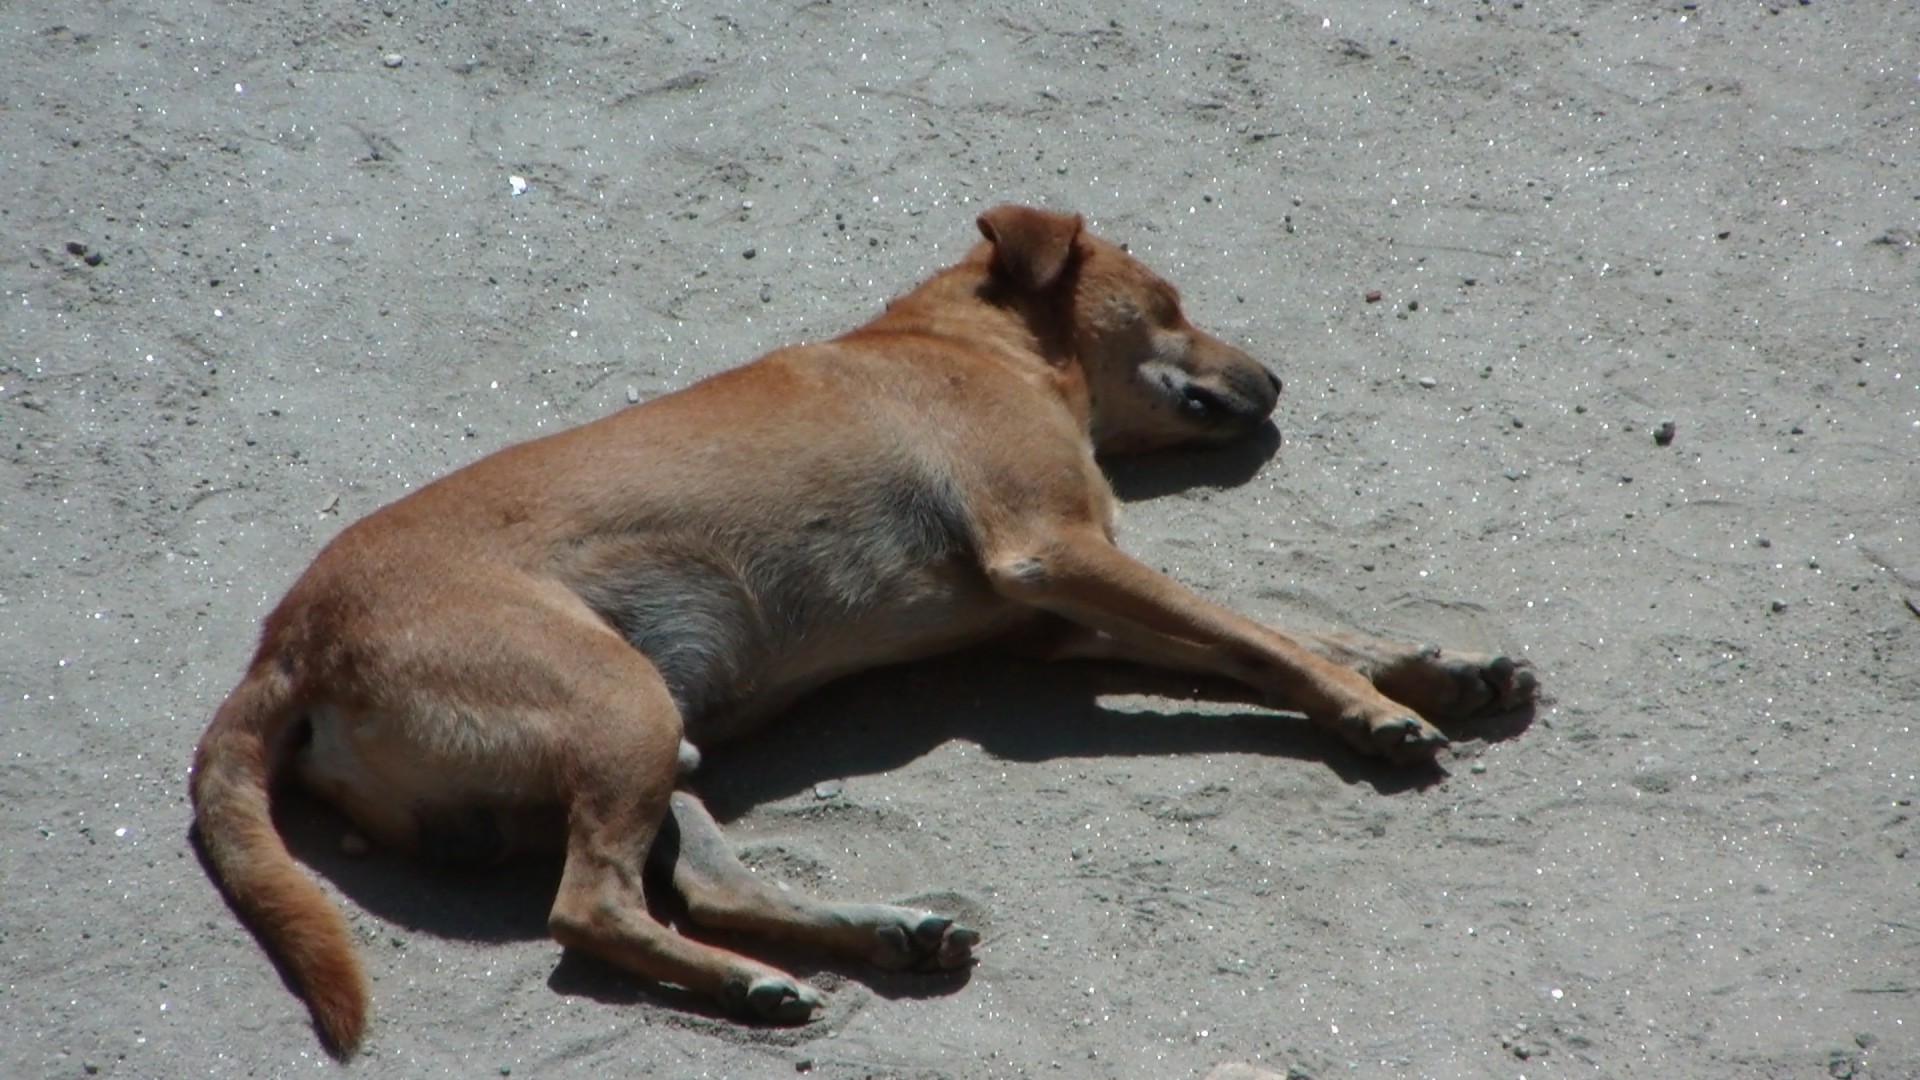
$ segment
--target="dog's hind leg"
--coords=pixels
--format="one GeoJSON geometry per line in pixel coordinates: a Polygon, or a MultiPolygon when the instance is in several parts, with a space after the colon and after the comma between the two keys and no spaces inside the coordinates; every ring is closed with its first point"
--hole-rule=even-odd
{"type": "Polygon", "coordinates": [[[680,936],[649,914],[643,889],[643,869],[665,819],[680,769],[681,720],[658,671],[622,642],[610,639],[566,644],[575,651],[565,717],[561,766],[568,821],[566,862],[548,924],[554,939],[658,982],[678,985],[716,1000],[741,1017],[784,1023],[805,1022],[824,1001],[816,991],[784,972],[725,950],[680,936]]]}
{"type": "Polygon", "coordinates": [[[968,966],[980,935],[940,915],[891,905],[818,901],[769,884],[742,865],[704,805],[690,793],[680,790],[671,796],[671,837],[662,837],[658,852],[673,855],[672,881],[687,905],[688,918],[703,926],[810,944],[839,953],[859,957],[887,970],[952,970],[968,966]]]}

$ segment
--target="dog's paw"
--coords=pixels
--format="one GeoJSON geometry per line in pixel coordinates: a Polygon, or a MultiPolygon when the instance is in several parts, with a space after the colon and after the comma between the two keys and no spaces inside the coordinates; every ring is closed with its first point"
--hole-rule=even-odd
{"type": "Polygon", "coordinates": [[[1382,664],[1373,670],[1373,681],[1383,694],[1418,709],[1422,714],[1447,722],[1494,716],[1520,709],[1534,701],[1540,684],[1529,662],[1497,654],[1455,653],[1430,645],[1382,664]]]}
{"type": "Polygon", "coordinates": [[[1447,736],[1420,716],[1412,713],[1405,713],[1370,726],[1369,736],[1372,746],[1376,752],[1399,764],[1414,764],[1432,761],[1437,753],[1449,745],[1450,741],[1447,736]]]}
{"type": "Polygon", "coordinates": [[[1371,715],[1351,714],[1341,717],[1336,729],[1358,751],[1406,765],[1432,762],[1438,753],[1451,742],[1445,734],[1418,715],[1404,710],[1392,710],[1371,715]]]}
{"type": "Polygon", "coordinates": [[[823,996],[808,985],[784,974],[772,973],[755,977],[750,981],[730,983],[723,992],[727,1006],[736,1014],[750,1019],[779,1024],[799,1024],[807,1022],[825,1003],[823,996]]]}
{"type": "Polygon", "coordinates": [[[939,915],[899,910],[897,919],[878,926],[875,933],[875,947],[869,958],[875,965],[887,970],[947,971],[963,968],[973,963],[972,949],[980,940],[980,934],[939,915]]]}

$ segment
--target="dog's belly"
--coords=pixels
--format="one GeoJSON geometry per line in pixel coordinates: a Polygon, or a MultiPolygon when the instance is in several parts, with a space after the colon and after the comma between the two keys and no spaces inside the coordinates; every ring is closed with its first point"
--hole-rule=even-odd
{"type": "Polygon", "coordinates": [[[810,690],[853,672],[942,653],[977,643],[1018,623],[1023,613],[1000,599],[970,560],[948,556],[915,566],[892,565],[885,573],[856,576],[812,560],[786,566],[764,564],[751,575],[711,559],[670,561],[630,573],[622,603],[597,606],[659,671],[682,714],[688,741],[703,747],[752,729],[810,690]]]}

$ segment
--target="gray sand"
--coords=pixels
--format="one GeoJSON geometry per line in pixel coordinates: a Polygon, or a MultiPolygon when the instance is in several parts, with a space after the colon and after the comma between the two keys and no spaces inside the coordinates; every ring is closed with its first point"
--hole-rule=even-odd
{"type": "Polygon", "coordinates": [[[344,901],[375,984],[375,1022],[356,1074],[390,1076],[1195,1077],[1229,1060],[1326,1077],[1920,1077],[1920,362],[1919,6],[1901,2],[1732,3],[958,4],[100,3],[15,0],[0,15],[0,690],[0,1076],[330,1075],[304,1009],[210,885],[186,841],[188,753],[249,652],[256,622],[329,535],[412,486],[507,443],[588,419],[795,341],[837,334],[967,248],[979,209],[1009,199],[1074,209],[1180,284],[1196,321],[1264,357],[1286,377],[1279,451],[1128,468],[1125,546],[1208,594],[1271,622],[1359,627],[1529,655],[1552,696],[1531,719],[1458,742],[1436,783],[1357,759],[1288,717],[1190,701],[1177,686],[1116,694],[1091,670],[960,660],[861,678],[818,695],[763,741],[710,755],[703,787],[761,873],[845,898],[922,897],[988,933],[970,978],[938,981],[791,962],[834,999],[822,1020],[795,1031],[748,1027],[559,950],[543,934],[551,870],[459,878],[337,853],[339,823],[305,809],[288,816],[298,851],[344,901]]]}

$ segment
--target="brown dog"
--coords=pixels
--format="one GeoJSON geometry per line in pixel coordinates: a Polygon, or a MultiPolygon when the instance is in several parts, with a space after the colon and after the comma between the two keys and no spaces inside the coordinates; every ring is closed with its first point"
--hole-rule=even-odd
{"type": "Polygon", "coordinates": [[[1117,247],[1083,232],[1081,218],[1005,205],[979,216],[984,243],[858,329],[831,342],[792,348],[585,426],[500,451],[368,516],[332,541],[265,622],[257,655],[199,743],[191,784],[200,840],[221,885],[306,994],[319,1030],[336,1053],[350,1053],[363,1035],[368,992],[342,915],[293,860],[269,817],[269,783],[284,768],[385,846],[430,856],[489,862],[529,848],[565,846],[564,872],[549,919],[553,937],[652,979],[707,994],[748,1019],[802,1022],[822,1003],[814,989],[776,969],[679,935],[648,916],[642,866],[661,851],[694,924],[804,941],[892,968],[967,966],[978,936],[938,915],[890,906],[818,902],[766,887],[738,863],[702,804],[679,786],[702,745],[752,730],[806,691],[848,673],[1042,629],[1057,656],[1115,658],[1231,677],[1365,750],[1401,761],[1427,760],[1447,739],[1428,722],[1510,710],[1534,696],[1532,672],[1504,657],[1452,655],[1354,636],[1282,635],[1205,600],[1119,551],[1113,540],[1114,498],[1094,455],[1230,440],[1265,422],[1281,383],[1252,358],[1191,326],[1173,288],[1117,247]]]}

